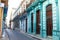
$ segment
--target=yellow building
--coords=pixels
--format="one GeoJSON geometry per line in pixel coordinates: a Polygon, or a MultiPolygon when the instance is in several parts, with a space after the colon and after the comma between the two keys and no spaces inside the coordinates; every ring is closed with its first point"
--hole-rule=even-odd
{"type": "Polygon", "coordinates": [[[2,34],[2,24],[3,12],[3,8],[0,7],[0,38],[2,34]]]}
{"type": "Polygon", "coordinates": [[[8,5],[8,0],[0,0],[0,39],[2,36],[2,25],[3,17],[3,13],[4,7],[3,9],[4,5],[6,8],[8,5]]]}

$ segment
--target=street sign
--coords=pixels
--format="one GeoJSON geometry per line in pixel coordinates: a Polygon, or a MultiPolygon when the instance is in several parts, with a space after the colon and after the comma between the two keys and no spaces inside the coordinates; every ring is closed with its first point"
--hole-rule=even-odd
{"type": "Polygon", "coordinates": [[[4,7],[4,3],[0,3],[0,7],[4,7]]]}

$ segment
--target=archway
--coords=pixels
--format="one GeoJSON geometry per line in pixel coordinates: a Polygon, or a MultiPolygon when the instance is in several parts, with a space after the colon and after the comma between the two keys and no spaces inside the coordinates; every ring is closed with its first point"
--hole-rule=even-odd
{"type": "Polygon", "coordinates": [[[52,36],[52,31],[53,27],[52,20],[52,5],[50,3],[46,8],[46,26],[47,32],[47,36],[52,36]]]}
{"type": "Polygon", "coordinates": [[[40,24],[39,26],[40,22],[40,10],[37,10],[36,13],[36,34],[40,34],[40,24]]]}

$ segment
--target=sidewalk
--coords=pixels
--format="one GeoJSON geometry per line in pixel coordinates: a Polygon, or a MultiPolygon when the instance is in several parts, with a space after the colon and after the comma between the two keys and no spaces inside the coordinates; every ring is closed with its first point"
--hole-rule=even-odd
{"type": "Polygon", "coordinates": [[[22,33],[34,38],[44,40],[52,40],[52,37],[48,36],[50,37],[45,38],[41,38],[39,34],[34,35],[36,34],[29,34],[21,31],[19,32],[23,32],[22,33]]]}
{"type": "Polygon", "coordinates": [[[2,38],[0,38],[0,40],[9,40],[7,33],[6,34],[5,30],[2,36],[2,38]]]}
{"type": "Polygon", "coordinates": [[[42,38],[41,38],[39,34],[33,35],[35,34],[31,34],[25,33],[32,37],[43,40],[52,40],[52,37],[42,38]]]}
{"type": "Polygon", "coordinates": [[[1,38],[0,39],[1,40],[8,40],[10,39],[6,36],[1,38]]]}

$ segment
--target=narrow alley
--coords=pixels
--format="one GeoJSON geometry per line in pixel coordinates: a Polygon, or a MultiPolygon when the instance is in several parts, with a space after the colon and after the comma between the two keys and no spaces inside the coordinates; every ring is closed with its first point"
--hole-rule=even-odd
{"type": "Polygon", "coordinates": [[[60,40],[60,0],[0,0],[0,40],[60,40]]]}

